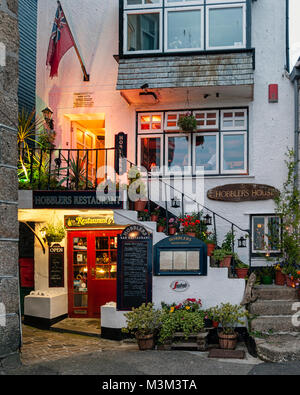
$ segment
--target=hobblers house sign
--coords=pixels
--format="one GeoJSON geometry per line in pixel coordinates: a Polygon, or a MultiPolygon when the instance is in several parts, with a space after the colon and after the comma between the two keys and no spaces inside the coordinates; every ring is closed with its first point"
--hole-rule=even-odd
{"type": "Polygon", "coordinates": [[[231,184],[218,187],[212,189],[207,192],[207,197],[212,200],[218,201],[229,202],[240,202],[251,201],[270,200],[275,198],[280,192],[272,186],[257,184],[231,184]]]}

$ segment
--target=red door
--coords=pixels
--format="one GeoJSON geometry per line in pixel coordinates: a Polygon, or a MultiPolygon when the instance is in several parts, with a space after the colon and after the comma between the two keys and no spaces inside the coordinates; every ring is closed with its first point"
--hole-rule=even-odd
{"type": "Polygon", "coordinates": [[[121,233],[121,230],[113,230],[109,231],[76,231],[68,233],[68,262],[69,270],[68,274],[69,294],[69,317],[87,317],[91,318],[100,316],[100,307],[108,302],[116,302],[117,254],[117,235],[121,233]]]}

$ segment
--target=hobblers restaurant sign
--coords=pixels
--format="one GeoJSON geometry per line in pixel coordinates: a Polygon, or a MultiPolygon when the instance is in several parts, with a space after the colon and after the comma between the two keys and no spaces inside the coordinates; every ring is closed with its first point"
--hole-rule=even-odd
{"type": "Polygon", "coordinates": [[[114,225],[114,219],[113,215],[108,214],[110,215],[100,215],[96,217],[84,216],[65,216],[65,226],[67,229],[72,228],[95,228],[103,226],[114,225]]]}
{"type": "Polygon", "coordinates": [[[207,192],[207,197],[212,200],[218,201],[229,202],[239,202],[252,201],[269,200],[273,199],[278,196],[280,192],[275,188],[271,186],[259,184],[231,184],[218,187],[212,189],[207,192]]]}

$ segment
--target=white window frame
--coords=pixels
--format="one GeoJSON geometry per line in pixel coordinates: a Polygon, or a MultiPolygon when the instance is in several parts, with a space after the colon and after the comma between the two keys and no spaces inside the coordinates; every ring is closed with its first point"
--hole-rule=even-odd
{"type": "Polygon", "coordinates": [[[246,48],[246,4],[242,3],[235,3],[233,4],[229,4],[207,5],[206,8],[206,50],[217,50],[236,49],[242,49],[246,48]],[[209,11],[212,9],[218,9],[216,8],[221,8],[225,9],[232,8],[242,8],[243,10],[243,39],[242,46],[209,46],[209,11]]]}
{"type": "Polygon", "coordinates": [[[204,4],[204,0],[193,0],[195,1],[189,0],[182,0],[179,2],[174,1],[170,0],[165,0],[165,8],[170,7],[187,6],[189,5],[194,6],[203,6],[204,4]]]}
{"type": "Polygon", "coordinates": [[[163,35],[163,13],[161,8],[155,9],[146,9],[146,10],[141,8],[140,10],[130,10],[124,11],[123,18],[124,25],[123,30],[123,36],[124,40],[123,47],[124,54],[135,54],[162,53],[163,35]],[[127,36],[128,28],[128,15],[155,14],[153,13],[159,14],[159,49],[153,50],[128,51],[128,34],[127,36]]]}
{"type": "MultiPolygon", "coordinates": [[[[196,118],[196,114],[204,113],[205,114],[205,118],[203,118],[205,125],[203,126],[199,125],[198,127],[197,125],[197,130],[201,131],[202,130],[210,130],[214,131],[219,130],[219,110],[199,110],[197,111],[193,111],[193,114],[196,118]],[[207,118],[207,114],[211,114],[214,113],[216,114],[216,127],[214,127],[210,125],[206,125],[206,122],[211,118],[207,118]]],[[[199,118],[198,120],[203,120],[199,118]]]]}
{"type": "Polygon", "coordinates": [[[163,154],[164,148],[163,144],[164,142],[163,138],[163,134],[140,134],[138,137],[138,167],[141,167],[141,140],[145,138],[150,138],[148,139],[155,138],[159,138],[160,140],[161,147],[160,154],[160,162],[161,164],[159,170],[155,171],[154,174],[162,174],[163,166],[164,168],[163,158],[163,154]]]}
{"type": "Polygon", "coordinates": [[[248,158],[247,137],[247,133],[246,131],[243,131],[239,132],[220,132],[221,136],[221,174],[235,174],[244,175],[248,174],[248,168],[247,170],[248,164],[248,158]],[[228,136],[229,135],[234,135],[238,136],[243,135],[244,137],[244,168],[242,169],[234,169],[232,170],[224,169],[224,136],[228,136]]]}
{"type": "Polygon", "coordinates": [[[180,115],[185,115],[190,111],[186,110],[188,111],[178,111],[180,112],[172,111],[166,112],[165,115],[164,130],[167,131],[177,131],[182,132],[179,126],[177,125],[179,118],[180,115]],[[172,127],[168,127],[167,125],[168,119],[168,115],[177,115],[176,121],[176,126],[172,127]]]}
{"type": "Polygon", "coordinates": [[[171,133],[173,134],[165,134],[165,174],[170,175],[183,175],[183,174],[187,175],[191,175],[192,170],[191,155],[191,137],[189,133],[189,135],[181,133],[177,134],[175,133],[171,133]],[[168,159],[168,150],[169,146],[168,139],[173,137],[188,137],[188,166],[190,170],[189,172],[181,171],[175,172],[177,171],[171,171],[169,170],[168,159]]]}
{"type": "MultiPolygon", "coordinates": [[[[254,224],[254,219],[257,218],[264,218],[264,236],[266,243],[269,247],[269,239],[267,235],[269,231],[268,220],[271,218],[278,218],[280,222],[280,220],[279,216],[275,214],[270,214],[272,215],[253,215],[252,218],[252,244],[251,248],[252,250],[252,254],[277,254],[281,252],[280,250],[255,250],[254,247],[254,229],[255,231],[254,224]]],[[[279,236],[280,238],[280,234],[279,232],[279,236]]]]}
{"type": "Polygon", "coordinates": [[[204,50],[204,9],[203,4],[202,6],[184,7],[179,7],[167,8],[165,9],[164,22],[164,53],[181,52],[196,51],[200,51],[204,50]],[[191,48],[168,49],[168,13],[171,12],[177,12],[194,11],[198,11],[200,10],[201,12],[201,47],[191,48]]]}
{"type": "Polygon", "coordinates": [[[241,109],[243,110],[233,109],[227,109],[225,110],[221,110],[221,123],[220,130],[225,131],[242,131],[247,130],[248,123],[247,114],[247,110],[241,109]],[[224,119],[224,114],[228,112],[232,112],[233,114],[233,125],[232,127],[228,127],[224,126],[223,122],[225,118],[224,119]],[[244,114],[245,123],[244,127],[239,126],[235,126],[235,122],[237,118],[236,119],[235,113],[239,113],[237,112],[243,112],[244,114]]]}
{"type": "Polygon", "coordinates": [[[205,170],[204,168],[204,175],[217,175],[220,173],[219,168],[220,165],[219,160],[219,155],[220,151],[219,146],[219,132],[214,132],[210,133],[209,132],[205,133],[193,133],[193,173],[197,175],[203,175],[203,173],[201,172],[197,172],[196,167],[197,169],[196,162],[196,137],[199,136],[215,136],[216,138],[216,170],[205,170]]]}
{"type": "Polygon", "coordinates": [[[148,113],[144,112],[146,113],[139,113],[138,120],[138,134],[150,134],[154,133],[155,134],[159,133],[163,133],[164,127],[164,114],[162,113],[156,112],[158,113],[148,113]],[[142,125],[141,118],[144,116],[150,116],[150,129],[148,130],[142,130],[141,127],[141,123],[142,125]],[[161,116],[161,129],[152,129],[152,124],[157,122],[153,122],[152,120],[153,116],[161,116]]]}
{"type": "Polygon", "coordinates": [[[153,8],[157,8],[162,7],[162,0],[158,1],[160,2],[156,4],[151,4],[145,3],[145,0],[142,0],[142,4],[133,5],[129,5],[127,4],[127,0],[124,0],[124,9],[134,9],[153,8]]]}

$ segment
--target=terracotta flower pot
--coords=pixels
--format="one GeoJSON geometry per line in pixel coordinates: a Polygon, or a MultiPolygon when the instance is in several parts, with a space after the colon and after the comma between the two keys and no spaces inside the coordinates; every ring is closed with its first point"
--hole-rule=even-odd
{"type": "Polygon", "coordinates": [[[159,232],[164,232],[165,228],[164,226],[158,225],[157,230],[159,232]]]}
{"type": "Polygon", "coordinates": [[[138,212],[144,211],[145,207],[146,207],[147,201],[139,200],[138,199],[135,203],[135,211],[140,211],[138,212]]]}
{"type": "Polygon", "coordinates": [[[224,261],[221,261],[219,266],[223,268],[225,267],[230,268],[231,264],[232,255],[231,257],[231,255],[226,257],[222,260],[224,261]]]}
{"type": "Polygon", "coordinates": [[[284,274],[279,270],[276,270],[275,284],[280,286],[284,286],[286,283],[286,278],[284,274]]]}
{"type": "Polygon", "coordinates": [[[215,244],[209,243],[207,245],[207,254],[208,256],[212,256],[212,254],[215,249],[215,244]]]}
{"type": "Polygon", "coordinates": [[[233,350],[236,348],[238,335],[235,333],[236,334],[231,334],[227,335],[223,333],[225,332],[222,332],[218,334],[219,338],[219,344],[221,349],[224,349],[233,350]]]}
{"type": "Polygon", "coordinates": [[[144,350],[150,350],[154,348],[154,341],[153,334],[148,335],[140,336],[142,335],[136,335],[136,338],[138,343],[139,349],[143,351],[144,350]]]}
{"type": "Polygon", "coordinates": [[[153,222],[157,222],[158,219],[158,215],[151,215],[151,221],[153,222]]]}
{"type": "Polygon", "coordinates": [[[247,277],[248,273],[248,268],[239,268],[241,269],[236,269],[236,273],[238,278],[241,279],[243,279],[247,277]]]}
{"type": "Polygon", "coordinates": [[[218,328],[219,326],[219,322],[215,321],[212,321],[212,324],[213,328],[218,328]]]}
{"type": "Polygon", "coordinates": [[[194,232],[186,232],[186,235],[193,237],[196,237],[196,233],[194,232]]]}
{"type": "Polygon", "coordinates": [[[168,230],[169,235],[173,235],[176,234],[176,229],[177,231],[176,227],[170,226],[169,225],[168,230]]]}
{"type": "Polygon", "coordinates": [[[292,281],[289,275],[285,275],[286,283],[286,284],[288,287],[292,287],[292,281]]]}

